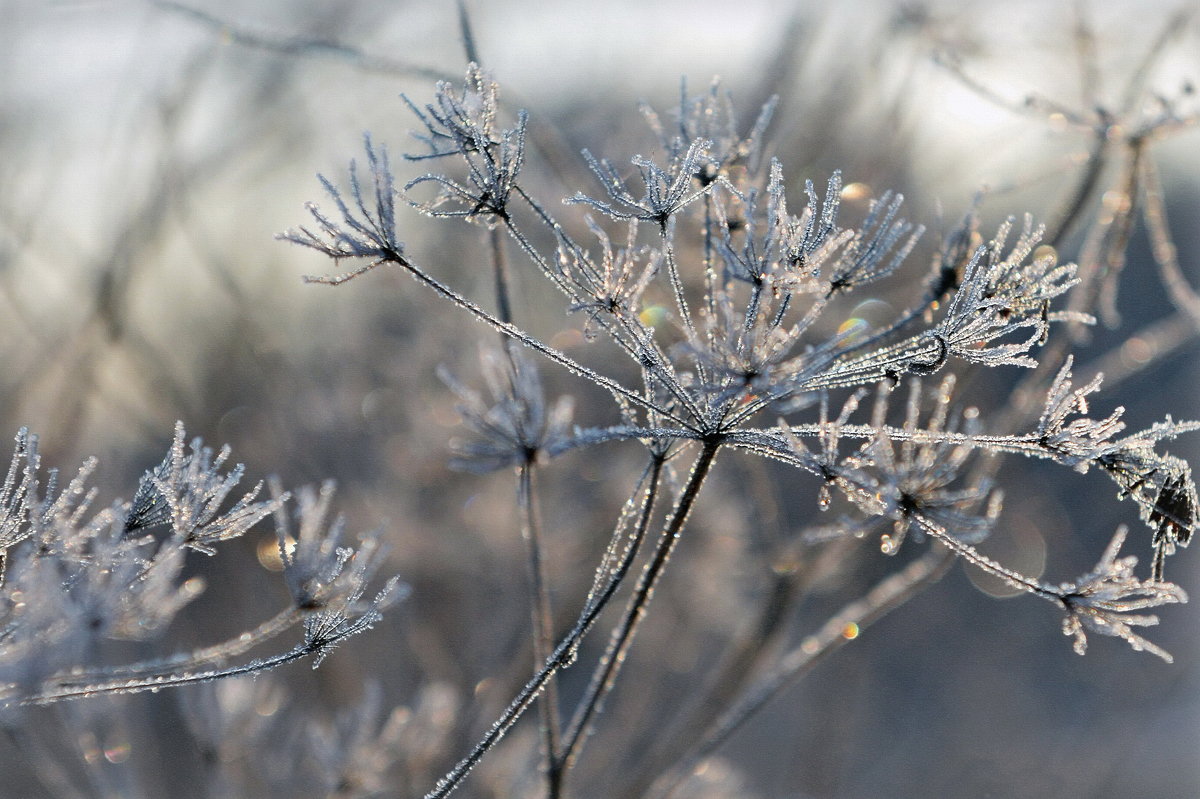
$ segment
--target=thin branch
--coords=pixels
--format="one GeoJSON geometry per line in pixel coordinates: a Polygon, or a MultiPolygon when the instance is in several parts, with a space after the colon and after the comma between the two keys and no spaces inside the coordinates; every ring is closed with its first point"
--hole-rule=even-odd
{"type": "MultiPolygon", "coordinates": [[[[575,625],[554,649],[543,666],[526,684],[471,752],[443,777],[424,799],[441,799],[453,791],[482,758],[512,727],[558,671],[573,664],[576,658],[578,645],[607,606],[623,582],[637,552],[636,547],[630,547],[625,560],[612,572],[602,590],[588,600],[575,625]]],[[[663,467],[663,459],[655,457],[651,462],[649,478],[639,482],[639,486],[645,485],[641,506],[642,510],[639,527],[644,531],[653,513],[663,467]]]]}
{"type": "Polygon", "coordinates": [[[188,5],[167,0],[151,0],[156,7],[188,18],[213,31],[229,41],[248,47],[292,56],[315,57],[330,57],[343,61],[364,72],[396,76],[401,75],[440,81],[454,80],[455,76],[450,73],[390,58],[366,53],[356,47],[331,39],[298,35],[291,36],[253,30],[240,26],[188,5]]]}
{"type": "MultiPolygon", "coordinates": [[[[545,663],[553,648],[552,615],[541,545],[540,527],[535,499],[534,466],[527,462],[518,468],[518,512],[522,537],[527,543],[531,624],[535,667],[545,663]]],[[[561,794],[563,773],[559,766],[559,703],[556,677],[552,676],[539,700],[544,752],[545,773],[547,782],[547,799],[557,799],[561,794]]]]}
{"type": "Polygon", "coordinates": [[[660,534],[658,545],[651,560],[647,563],[622,618],[614,630],[607,649],[594,670],[589,686],[564,736],[563,757],[567,770],[573,766],[588,735],[592,721],[600,711],[604,699],[612,688],[623,664],[636,632],[699,492],[714,462],[720,443],[705,441],[668,522],[660,534]]]}

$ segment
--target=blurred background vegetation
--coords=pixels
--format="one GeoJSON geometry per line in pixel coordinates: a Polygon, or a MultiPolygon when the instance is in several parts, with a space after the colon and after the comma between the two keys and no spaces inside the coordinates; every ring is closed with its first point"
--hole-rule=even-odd
{"type": "MultiPolygon", "coordinates": [[[[431,725],[423,771],[409,766],[415,796],[461,756],[529,673],[524,557],[508,475],[462,476],[446,468],[457,417],[435,367],[478,375],[477,345],[491,337],[394,274],[381,272],[336,290],[300,282],[327,264],[271,236],[304,220],[303,201],[321,199],[316,171],[339,180],[366,130],[390,149],[403,181],[424,169],[399,163],[415,124],[399,93],[424,103],[437,79],[460,80],[465,62],[455,4],[398,0],[154,3],[0,0],[6,43],[0,56],[0,429],[39,431],[47,463],[67,469],[97,453],[105,500],[130,493],[140,473],[160,459],[177,418],[212,445],[229,443],[252,477],[278,474],[289,487],[334,477],[352,530],[384,525],[412,597],[314,672],[296,667],[273,678],[286,686],[288,712],[334,713],[359,701],[368,680],[379,681],[384,710],[404,704],[431,725]]],[[[1146,51],[1159,50],[1139,97],[1188,97],[1200,73],[1197,21],[1172,3],[845,3],[769,0],[620,3],[467,3],[477,44],[509,107],[530,109],[533,183],[549,201],[595,187],[577,155],[582,147],[621,162],[654,146],[635,105],[642,98],[664,113],[677,100],[681,75],[697,93],[719,74],[748,124],[771,93],[782,98],[769,138],[793,189],[842,168],[848,214],[887,188],[905,193],[905,216],[930,228],[912,263],[888,284],[909,294],[938,242],[986,187],[980,207],[985,237],[1012,212],[1053,222],[1079,182],[1097,138],[1032,95],[1090,115],[1099,101],[1116,110],[1146,51]]],[[[1043,602],[995,600],[960,567],[789,690],[722,749],[689,794],[834,797],[1200,795],[1200,624],[1192,607],[1168,608],[1150,637],[1176,656],[1171,666],[1104,639],[1078,658],[1043,602]]],[[[746,632],[773,577],[768,557],[813,519],[812,488],[777,482],[773,471],[729,457],[690,528],[577,777],[580,795],[606,796],[607,775],[636,769],[636,753],[686,701],[728,641],[746,632]]],[[[102,758],[90,764],[85,710],[39,709],[0,746],[3,796],[71,795],[29,751],[57,759],[73,784],[135,786],[146,796],[205,796],[204,763],[185,734],[180,696],[147,694],[121,701],[102,758]]],[[[1165,416],[1199,417],[1196,329],[1180,325],[1159,283],[1144,225],[1135,225],[1114,319],[1076,347],[1077,364],[1103,364],[1119,380],[1100,395],[1099,412],[1124,404],[1133,430],[1165,416]]],[[[989,551],[1011,564],[1066,580],[1089,569],[1119,522],[1137,522],[1108,483],[1022,464],[1001,474],[1007,506],[989,551]]],[[[613,446],[546,470],[546,558],[562,626],[574,618],[614,514],[639,466],[613,446]]],[[[266,532],[194,564],[211,586],[180,623],[176,643],[217,641],[261,619],[282,602],[282,583],[258,562],[275,540],[266,532]]],[[[1200,282],[1200,133],[1191,126],[1153,144],[1175,243],[1188,279],[1200,282]]],[[[446,279],[483,297],[490,290],[484,232],[403,213],[401,237],[446,279]]],[[[787,627],[796,640],[895,566],[864,541],[808,591],[787,627]]],[[[467,784],[462,795],[512,796],[534,788],[535,724],[528,718],[467,784]]],[[[579,321],[518,268],[517,314],[568,351],[586,352],[579,321]]],[[[1122,150],[1103,160],[1081,221],[1058,248],[1064,261],[1077,258],[1090,224],[1121,207],[1122,150]]],[[[577,392],[582,423],[612,419],[603,399],[545,368],[552,390],[577,392]]],[[[1167,575],[1200,596],[1194,555],[1170,561],[1167,575]]],[[[982,407],[1007,390],[995,380],[972,386],[982,407]]],[[[1136,527],[1135,553],[1147,564],[1149,535],[1136,527]]],[[[1196,465],[1197,443],[1186,440],[1172,449],[1196,465]]]]}

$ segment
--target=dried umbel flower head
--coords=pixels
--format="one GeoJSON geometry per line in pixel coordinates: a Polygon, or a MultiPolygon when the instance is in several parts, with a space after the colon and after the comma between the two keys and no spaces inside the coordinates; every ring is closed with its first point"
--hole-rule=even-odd
{"type": "MultiPolygon", "coordinates": [[[[1037,247],[1045,234],[1029,217],[1002,222],[989,242],[981,244],[977,207],[945,242],[903,310],[868,324],[829,324],[829,309],[904,269],[923,229],[899,217],[901,196],[887,191],[870,203],[860,224],[844,228],[839,219],[841,173],[829,177],[823,199],[806,180],[801,213],[789,210],[785,170],[776,159],[762,175],[762,145],[773,102],[746,134],[739,131],[726,97],[716,88],[680,104],[677,130],[647,110],[659,155],[632,157],[633,179],[613,160],[583,153],[583,162],[602,185],[599,198],[579,191],[566,198],[567,209],[580,204],[608,219],[560,220],[530,187],[524,174],[526,114],[508,131],[499,126],[495,84],[473,65],[461,90],[441,84],[434,103],[417,111],[429,153],[414,159],[465,164],[467,181],[434,172],[408,183],[439,186],[438,197],[417,207],[433,216],[487,220],[495,264],[504,262],[503,231],[538,274],[562,293],[567,313],[581,313],[585,342],[608,340],[621,362],[595,354],[577,360],[513,320],[506,272],[495,267],[498,312],[452,288],[390,236],[396,222],[369,211],[352,180],[354,215],[326,232],[335,242],[385,229],[388,253],[374,245],[370,265],[324,282],[339,283],[386,262],[505,338],[503,347],[483,360],[488,397],[444,373],[470,435],[455,444],[460,465],[482,472],[509,466],[517,478],[520,535],[527,542],[536,672],[481,741],[428,795],[445,797],[534,703],[540,706],[547,791],[554,796],[577,758],[718,457],[725,450],[770,458],[818,480],[818,507],[844,502],[851,512],[809,538],[880,533],[882,551],[891,555],[931,537],[936,551],[949,553],[1023,591],[1058,603],[1079,652],[1089,631],[1121,638],[1135,648],[1167,655],[1131,630],[1152,620],[1137,611],[1185,599],[1182,590],[1162,580],[1164,556],[1190,541],[1198,504],[1187,464],[1156,446],[1199,425],[1166,421],[1122,439],[1121,408],[1097,419],[1088,416],[1088,399],[1100,386],[1099,376],[1075,389],[1070,358],[1045,382],[1038,360],[1057,325],[1092,323],[1090,309],[1061,307],[1080,279],[1078,268],[1037,247]],[[974,546],[1004,521],[993,463],[1004,457],[1039,458],[1085,474],[1095,467],[1112,477],[1152,531],[1156,558],[1149,581],[1134,577],[1134,559],[1117,557],[1122,532],[1092,573],[1061,587],[1027,577],[981,554],[974,546]],[[552,455],[625,441],[643,446],[649,465],[620,513],[577,622],[554,643],[531,476],[552,455]],[[555,682],[626,579],[644,544],[653,548],[573,716],[563,719],[555,682]],[[1023,367],[1031,374],[1019,396],[1046,396],[1042,408],[1015,405],[1006,429],[991,429],[1002,415],[957,405],[955,387],[980,369],[1023,367]],[[567,399],[549,405],[527,351],[537,353],[613,398],[610,423],[569,429],[567,399]],[[906,381],[909,395],[898,422],[889,398],[906,381]],[[870,414],[860,412],[860,401],[872,391],[877,399],[870,414]],[[673,463],[691,451],[692,467],[677,471],[673,463]],[[828,404],[841,394],[841,412],[832,419],[828,404]],[[591,230],[586,242],[575,239],[575,228],[591,230]],[[626,244],[614,249],[615,229],[626,244]]],[[[944,566],[923,561],[907,566],[843,614],[854,629],[935,578],[944,566]]],[[[290,240],[339,259],[343,251],[301,235],[290,240]]],[[[815,653],[802,650],[779,668],[802,670],[815,653]]],[[[827,650],[846,635],[812,638],[827,650]]]]}
{"type": "Polygon", "coordinates": [[[187,446],[183,424],[179,422],[165,460],[145,473],[130,503],[117,503],[88,515],[95,491],[84,486],[96,464],[92,458],[60,494],[54,470],[42,474],[35,437],[22,430],[0,498],[5,534],[0,551],[7,569],[0,593],[0,713],[13,712],[21,706],[111,694],[148,691],[262,672],[306,657],[318,664],[336,645],[380,620],[382,610],[404,594],[396,578],[389,579],[370,602],[361,598],[382,563],[383,550],[376,536],[366,536],[357,549],[340,545],[341,524],[324,525],[333,488],[300,491],[297,504],[298,534],[292,537],[285,507],[291,496],[276,487],[270,500],[256,500],[261,484],[228,505],[227,500],[242,478],[243,467],[222,471],[230,453],[227,447],[215,453],[196,438],[187,446]],[[101,641],[161,638],[182,609],[201,595],[206,582],[183,571],[189,551],[211,554],[273,513],[280,526],[280,558],[293,603],[264,622],[221,643],[142,661],[115,665],[98,661],[101,641]],[[281,653],[238,663],[246,653],[294,627],[304,627],[304,642],[281,653]]]}

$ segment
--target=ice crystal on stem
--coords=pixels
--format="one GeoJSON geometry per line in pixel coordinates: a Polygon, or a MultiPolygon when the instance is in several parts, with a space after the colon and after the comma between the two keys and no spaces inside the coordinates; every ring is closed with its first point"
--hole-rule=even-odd
{"type": "Polygon", "coordinates": [[[586,223],[600,243],[599,263],[587,252],[578,248],[560,246],[558,254],[559,267],[572,291],[576,301],[568,308],[569,312],[584,311],[589,318],[583,332],[590,341],[596,337],[598,327],[603,326],[607,316],[613,317],[614,327],[611,334],[630,336],[629,346],[634,348],[651,336],[646,325],[639,317],[642,295],[659,270],[662,258],[661,253],[636,244],[638,227],[636,219],[629,222],[626,247],[614,250],[607,233],[589,217],[586,223]]]}
{"type": "Polygon", "coordinates": [[[742,136],[730,93],[722,90],[719,79],[712,81],[706,94],[693,97],[689,96],[687,82],[685,78],[680,84],[680,104],[678,108],[678,119],[670,130],[662,121],[659,115],[648,104],[642,104],[641,112],[665,151],[678,154],[687,148],[689,142],[703,139],[712,143],[705,167],[695,176],[701,184],[711,183],[720,176],[729,177],[733,168],[742,167],[752,173],[756,172],[762,153],[763,139],[778,102],[778,97],[772,97],[762,108],[756,121],[748,133],[742,136]]]}
{"type": "Polygon", "coordinates": [[[421,108],[406,96],[401,97],[426,129],[426,133],[413,133],[413,137],[428,146],[429,153],[405,155],[410,160],[435,159],[460,155],[466,150],[482,151],[500,143],[495,131],[498,112],[498,85],[477,63],[470,63],[461,89],[446,81],[439,82],[436,87],[434,102],[421,108]]]}
{"type": "Polygon", "coordinates": [[[566,202],[589,204],[615,219],[637,219],[654,222],[664,229],[669,221],[679,212],[709,191],[712,184],[696,187],[694,181],[707,159],[711,142],[699,138],[692,140],[685,151],[671,152],[665,168],[642,156],[636,156],[633,160],[645,187],[645,193],[640,200],[630,191],[615,164],[606,158],[598,160],[585,150],[584,157],[590,169],[600,181],[609,197],[609,203],[577,193],[566,202]]]}
{"type": "Polygon", "coordinates": [[[1085,472],[1093,461],[1112,448],[1112,438],[1124,429],[1125,425],[1120,419],[1125,409],[1118,407],[1106,419],[1094,420],[1084,416],[1072,419],[1072,415],[1088,413],[1087,396],[1099,390],[1103,376],[1098,374],[1085,386],[1073,388],[1071,383],[1073,358],[1069,356],[1055,378],[1048,393],[1044,409],[1036,429],[1038,441],[1057,461],[1085,472]]]}
{"type": "Polygon", "coordinates": [[[286,500],[286,496],[264,501],[254,501],[263,488],[261,482],[240,498],[233,506],[222,512],[221,508],[230,491],[240,482],[245,468],[239,464],[226,474],[220,471],[230,453],[227,446],[215,455],[197,439],[192,442],[190,452],[185,451],[183,424],[177,422],[174,440],[167,458],[144,478],[125,524],[127,530],[136,530],[166,523],[185,546],[210,555],[215,553],[214,544],[241,535],[280,506],[286,500]]]}
{"type": "Polygon", "coordinates": [[[1074,638],[1074,650],[1081,655],[1086,653],[1088,632],[1122,638],[1136,650],[1149,652],[1171,663],[1172,656],[1160,647],[1150,642],[1134,631],[1135,627],[1157,625],[1158,616],[1135,612],[1168,604],[1187,602],[1186,594],[1179,586],[1155,580],[1141,580],[1133,573],[1138,559],[1132,556],[1118,557],[1126,536],[1127,528],[1121,527],[1117,531],[1094,569],[1074,582],[1064,584],[1058,588],[1059,597],[1067,613],[1063,623],[1064,634],[1074,638]]]}
{"type": "Polygon", "coordinates": [[[364,144],[371,176],[374,198],[373,209],[368,206],[358,177],[357,164],[352,160],[349,168],[350,194],[354,209],[349,206],[339,190],[323,176],[317,176],[341,215],[342,222],[338,223],[325,215],[314,202],[306,206],[318,226],[315,232],[305,227],[299,227],[279,234],[278,238],[315,250],[337,261],[347,258],[371,259],[367,265],[341,276],[308,278],[313,282],[340,283],[383,262],[397,262],[403,259],[404,244],[395,237],[395,207],[396,189],[386,150],[376,151],[369,135],[364,135],[364,144]]]}

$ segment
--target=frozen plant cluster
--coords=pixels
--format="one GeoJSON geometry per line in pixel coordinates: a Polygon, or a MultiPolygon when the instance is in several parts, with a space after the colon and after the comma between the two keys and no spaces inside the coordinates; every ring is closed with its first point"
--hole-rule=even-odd
{"type": "MultiPolygon", "coordinates": [[[[1084,2],[1022,43],[1005,40],[986,3],[958,13],[916,1],[840,28],[834,7],[771,9],[772,36],[755,43],[757,86],[738,80],[737,99],[782,94],[740,114],[726,84],[680,85],[677,102],[642,103],[633,139],[598,87],[572,81],[574,106],[525,111],[475,47],[466,0],[420,10],[458,15],[466,76],[359,50],[361,23],[395,20],[395,3],[352,3],[279,33],[164,0],[148,13],[207,32],[180,70],[155,62],[153,102],[130,125],[131,162],[115,170],[127,192],[100,226],[41,185],[71,162],[21,131],[25,116],[0,129],[14,165],[0,235],[0,298],[7,302],[10,427],[54,428],[52,440],[21,430],[0,475],[0,794],[48,797],[527,797],[531,799],[714,799],[812,795],[1035,795],[1195,795],[1185,739],[1160,712],[1198,661],[1178,622],[1196,574],[1182,556],[1196,526],[1197,490],[1182,436],[1198,429],[1132,389],[1200,342],[1200,306],[1184,248],[1195,230],[1169,230],[1161,141],[1200,122],[1195,86],[1169,87],[1188,13],[1102,35],[1084,2]],[[418,128],[407,145],[370,135],[346,174],[319,179],[324,196],[272,252],[297,285],[264,293],[247,254],[297,214],[271,178],[310,163],[293,148],[336,110],[305,60],[331,62],[358,119],[371,76],[414,81],[396,110],[418,128]],[[977,188],[932,184],[917,140],[944,108],[929,99],[943,78],[1021,124],[986,134],[1011,145],[1042,124],[1080,157],[1057,168],[1048,149],[1030,148],[1011,172],[990,157],[949,160],[994,185],[948,222],[881,187],[917,184],[922,196],[977,188]],[[994,91],[971,71],[1062,55],[1073,40],[1080,104],[994,91]],[[391,521],[357,538],[336,511],[332,481],[286,491],[278,477],[247,485],[230,452],[192,437],[213,428],[246,459],[338,480],[342,508],[391,521]],[[103,233],[112,246],[88,246],[56,295],[40,280],[78,233],[103,233]],[[60,474],[50,446],[96,453],[134,479],[110,495],[97,460],[60,474]],[[255,245],[210,230],[217,207],[241,212],[255,245]],[[1109,49],[1145,32],[1144,56],[1108,65],[1109,49]],[[168,450],[142,459],[136,428],[168,450]]],[[[508,25],[521,13],[507,5],[484,13],[508,25]]]]}
{"type": "Polygon", "coordinates": [[[872,538],[887,557],[921,546],[928,550],[864,597],[745,690],[734,692],[701,739],[641,785],[646,795],[667,795],[726,737],[790,678],[940,574],[948,560],[958,558],[1018,590],[1054,603],[1077,653],[1085,652],[1089,633],[1115,637],[1169,661],[1170,655],[1140,632],[1158,620],[1149,610],[1187,598],[1165,575],[1167,557],[1188,543],[1196,522],[1197,494],[1190,467],[1163,445],[1200,424],[1166,419],[1143,430],[1127,431],[1120,409],[1094,414],[1099,375],[1078,386],[1064,345],[1067,329],[1092,324],[1096,302],[1071,298],[1098,283],[1094,273],[1058,259],[1033,218],[1007,219],[984,241],[974,211],[944,238],[923,275],[911,256],[924,229],[900,217],[902,197],[885,192],[852,223],[843,219],[841,174],[799,184],[765,148],[774,100],[744,129],[719,82],[695,96],[684,86],[671,121],[644,107],[658,155],[633,157],[631,166],[583,151],[594,185],[555,203],[541,199],[526,181],[530,118],[524,110],[508,116],[493,78],[473,63],[461,84],[442,82],[428,105],[405,99],[423,129],[416,137],[425,149],[406,158],[436,168],[398,187],[386,150],[367,136],[365,165],[351,163],[347,190],[321,178],[335,211],[309,206],[313,222],[280,236],[351,268],[310,282],[340,285],[384,267],[402,272],[431,294],[500,335],[501,344],[484,352],[487,395],[446,374],[468,434],[457,451],[460,465],[480,472],[505,469],[515,473],[521,533],[528,550],[534,674],[479,742],[427,795],[449,795],[528,709],[538,706],[545,797],[562,797],[676,548],[688,546],[688,520],[722,458],[759,457],[791,468],[795,481],[814,485],[822,518],[807,534],[813,543],[872,538]],[[1004,518],[996,476],[1001,460],[1035,459],[1112,481],[1121,500],[1135,504],[1152,540],[1154,559],[1140,574],[1134,557],[1119,554],[1127,532],[1121,527],[1090,573],[1061,584],[1027,576],[981,553],[976,547],[1004,518]],[[541,548],[536,476],[564,454],[588,449],[596,459],[618,443],[639,449],[644,460],[567,631],[555,632],[541,548]],[[495,296],[477,299],[455,288],[400,240],[396,212],[406,205],[435,218],[482,227],[492,249],[495,296]],[[514,319],[508,260],[510,251],[557,291],[597,354],[578,359],[514,319]],[[537,371],[541,362],[560,368],[611,396],[611,419],[601,426],[572,425],[570,397],[547,398],[537,371]],[[906,309],[883,322],[843,321],[855,301],[901,272],[910,274],[906,309]],[[1027,370],[1019,391],[981,410],[958,400],[963,385],[987,369],[1027,370]],[[606,616],[608,644],[594,663],[576,666],[581,642],[622,594],[625,608],[606,616]],[[591,670],[584,689],[567,696],[558,677],[569,666],[591,670]]]}
{"type": "Polygon", "coordinates": [[[363,536],[356,545],[342,540],[342,521],[328,518],[333,484],[291,495],[276,488],[264,499],[262,481],[231,503],[227,500],[243,478],[243,466],[228,467],[228,447],[215,453],[198,439],[188,442],[180,422],[164,461],[146,472],[129,501],[96,506],[97,490],[86,485],[97,464],[90,459],[68,483],[60,485],[58,470],[42,467],[37,436],[21,429],[0,495],[0,710],[6,724],[17,724],[21,707],[139,692],[259,673],[306,658],[315,666],[343,641],[380,621],[382,611],[403,593],[397,577],[388,578],[370,597],[365,594],[385,555],[377,532],[363,536]],[[204,592],[203,578],[184,575],[188,552],[210,555],[272,515],[275,520],[282,574],[292,600],[257,626],[213,645],[137,662],[103,663],[107,642],[160,639],[180,611],[204,592]],[[249,652],[298,629],[300,640],[272,655],[249,657],[249,652]]]}

